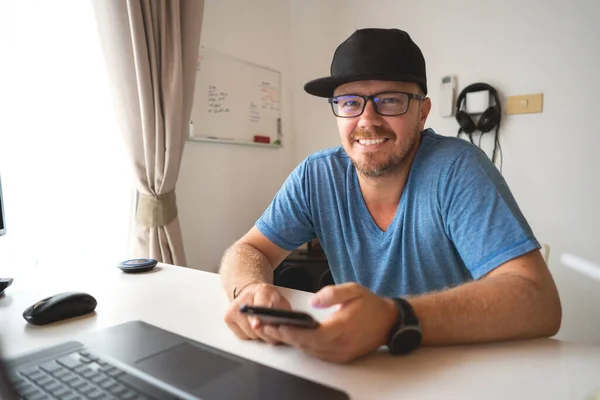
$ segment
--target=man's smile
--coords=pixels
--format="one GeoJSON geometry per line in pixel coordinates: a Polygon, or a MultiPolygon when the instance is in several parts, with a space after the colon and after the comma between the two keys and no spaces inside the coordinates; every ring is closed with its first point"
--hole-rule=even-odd
{"type": "Polygon", "coordinates": [[[373,150],[381,147],[390,140],[388,139],[390,138],[370,138],[366,139],[357,139],[353,141],[358,144],[362,147],[364,148],[373,149],[373,150]]]}

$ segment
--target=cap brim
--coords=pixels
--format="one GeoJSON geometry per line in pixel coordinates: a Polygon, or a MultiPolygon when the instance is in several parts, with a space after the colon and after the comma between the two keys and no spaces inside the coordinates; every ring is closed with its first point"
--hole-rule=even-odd
{"type": "Polygon", "coordinates": [[[375,74],[340,77],[324,77],[307,82],[304,86],[304,90],[308,93],[315,96],[327,98],[332,97],[336,88],[346,83],[367,80],[385,80],[392,81],[413,82],[418,84],[424,92],[424,94],[427,94],[427,88],[425,82],[421,79],[417,78],[412,75],[406,74],[394,74],[385,73],[381,74],[375,74]]]}

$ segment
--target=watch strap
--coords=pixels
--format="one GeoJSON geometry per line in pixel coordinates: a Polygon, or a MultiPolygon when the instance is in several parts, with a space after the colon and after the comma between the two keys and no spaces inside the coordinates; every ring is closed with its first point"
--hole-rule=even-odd
{"type": "Polygon", "coordinates": [[[408,325],[419,326],[419,321],[413,309],[411,304],[406,299],[400,298],[393,298],[392,300],[396,303],[401,313],[400,318],[404,325],[408,325]]]}
{"type": "Polygon", "coordinates": [[[399,313],[398,317],[389,334],[389,340],[399,328],[406,325],[419,326],[419,322],[413,309],[409,302],[405,299],[401,298],[391,298],[395,305],[399,313]]]}
{"type": "Polygon", "coordinates": [[[420,324],[418,319],[410,303],[406,299],[400,298],[391,298],[395,305],[399,313],[398,318],[396,322],[393,326],[388,335],[388,346],[392,351],[393,343],[397,333],[405,327],[413,327],[420,331],[420,324]]]}

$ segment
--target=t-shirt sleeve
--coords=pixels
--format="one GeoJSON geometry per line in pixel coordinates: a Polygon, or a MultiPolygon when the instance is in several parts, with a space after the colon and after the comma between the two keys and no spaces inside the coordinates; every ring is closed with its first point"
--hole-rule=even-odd
{"type": "Polygon", "coordinates": [[[305,160],[290,174],[268,207],[256,223],[256,227],[270,240],[278,246],[290,251],[311,240],[315,237],[315,233],[308,199],[308,185],[306,171],[309,161],[305,160]]]}
{"type": "Polygon", "coordinates": [[[470,147],[459,156],[450,169],[447,179],[441,181],[441,207],[446,223],[446,232],[454,244],[460,256],[474,279],[478,279],[506,262],[540,247],[532,231],[502,176],[486,155],[478,148],[470,147]]]}

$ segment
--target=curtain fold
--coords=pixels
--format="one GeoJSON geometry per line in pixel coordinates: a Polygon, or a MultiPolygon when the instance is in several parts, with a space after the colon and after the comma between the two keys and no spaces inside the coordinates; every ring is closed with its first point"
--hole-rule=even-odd
{"type": "Polygon", "coordinates": [[[152,257],[162,262],[185,266],[186,262],[175,197],[175,190],[188,128],[193,100],[204,0],[92,0],[101,43],[113,92],[115,110],[133,167],[138,193],[135,236],[133,252],[135,257],[152,257]]]}

